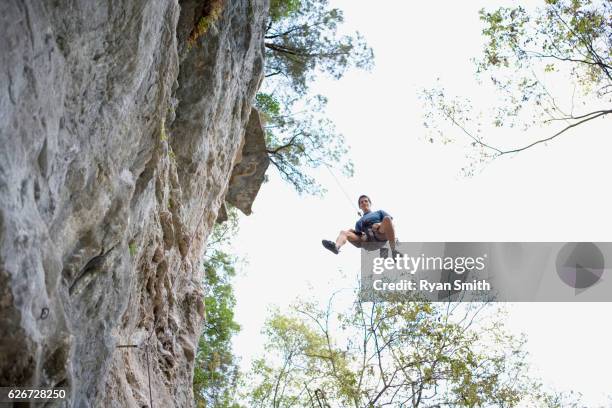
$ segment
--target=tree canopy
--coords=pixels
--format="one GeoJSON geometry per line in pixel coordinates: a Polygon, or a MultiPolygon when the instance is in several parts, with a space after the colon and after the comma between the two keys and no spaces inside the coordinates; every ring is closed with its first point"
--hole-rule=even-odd
{"type": "Polygon", "coordinates": [[[349,67],[368,69],[373,66],[373,53],[359,33],[345,35],[339,31],[344,19],[342,11],[336,8],[331,8],[327,0],[272,0],[270,8],[265,37],[266,60],[265,67],[265,78],[261,92],[257,95],[255,105],[262,112],[266,126],[267,151],[272,164],[279,172],[280,176],[300,193],[317,194],[324,191],[309,171],[320,166],[338,169],[348,176],[352,175],[352,164],[346,155],[348,151],[344,139],[335,129],[333,124],[325,115],[327,99],[320,95],[311,95],[309,89],[317,75],[328,75],[339,80],[349,67]]]}
{"type": "Polygon", "coordinates": [[[416,407],[448,406],[461,407],[488,406],[516,407],[523,398],[536,394],[537,386],[527,375],[523,338],[514,336],[505,331],[498,318],[481,318],[487,306],[482,304],[440,304],[407,301],[362,303],[357,301],[350,310],[338,311],[331,300],[326,308],[307,302],[298,303],[292,312],[272,314],[265,327],[267,357],[255,361],[253,368],[253,387],[249,395],[251,407],[298,407],[341,406],[355,408],[389,406],[416,407]]]}
{"type": "Polygon", "coordinates": [[[235,275],[237,259],[226,252],[223,248],[236,233],[238,228],[237,212],[234,208],[228,210],[228,220],[222,224],[216,224],[209,239],[203,267],[205,272],[204,285],[207,293],[203,300],[205,305],[206,317],[204,327],[198,342],[198,348],[195,361],[193,387],[195,400],[198,407],[238,408],[236,401],[236,388],[240,379],[237,357],[233,354],[231,344],[233,336],[241,329],[234,319],[234,309],[236,301],[233,290],[232,279],[235,275]]]}
{"type": "Polygon", "coordinates": [[[480,18],[484,25],[483,34],[485,41],[482,55],[475,60],[478,78],[490,80],[499,93],[499,103],[491,117],[492,127],[512,127],[521,123],[525,130],[535,126],[548,128],[531,142],[507,147],[498,146],[483,135],[483,128],[478,115],[472,111],[471,100],[452,98],[442,89],[426,90],[423,95],[430,109],[426,116],[426,125],[435,127],[440,119],[451,123],[472,140],[474,146],[480,148],[492,157],[518,152],[552,140],[574,128],[594,119],[608,117],[612,112],[612,3],[605,0],[545,0],[541,7],[527,9],[523,6],[501,7],[494,10],[480,10],[480,18]]]}
{"type": "Polygon", "coordinates": [[[255,105],[264,117],[267,153],[271,162],[279,172],[281,177],[291,185],[299,193],[318,194],[324,191],[315,178],[305,169],[312,169],[322,166],[338,169],[347,176],[352,176],[352,162],[346,157],[348,151],[344,137],[336,132],[333,122],[324,116],[324,110],[327,100],[319,95],[308,98],[299,110],[294,107],[289,108],[281,103],[275,96],[265,93],[258,93],[255,105]]]}
{"type": "Polygon", "coordinates": [[[266,59],[265,73],[267,78],[274,77],[277,83],[287,87],[298,96],[304,95],[317,73],[325,73],[337,79],[341,78],[348,67],[371,68],[373,61],[373,53],[359,33],[348,35],[341,35],[338,29],[344,20],[342,10],[335,8],[330,8],[328,0],[272,0],[265,37],[266,59]]]}

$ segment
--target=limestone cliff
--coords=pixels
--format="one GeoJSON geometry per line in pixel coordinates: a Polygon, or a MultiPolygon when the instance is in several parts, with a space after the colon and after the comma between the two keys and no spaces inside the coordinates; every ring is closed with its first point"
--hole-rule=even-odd
{"type": "MultiPolygon", "coordinates": [[[[224,200],[232,170],[242,155],[245,129],[251,115],[251,102],[262,78],[264,21],[268,3],[264,0],[186,1],[166,0],[112,1],[60,0],[45,1],[9,0],[0,3],[0,81],[0,385],[67,387],[70,407],[121,407],[170,406],[187,407],[192,405],[191,381],[198,334],[204,317],[201,258],[206,240],[224,200]]],[[[258,187],[248,187],[250,200],[258,187]]],[[[264,177],[259,168],[256,179],[264,177]]]]}

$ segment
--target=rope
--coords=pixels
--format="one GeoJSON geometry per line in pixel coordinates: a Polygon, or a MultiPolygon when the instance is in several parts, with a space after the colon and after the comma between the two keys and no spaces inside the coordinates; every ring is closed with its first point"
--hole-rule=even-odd
{"type": "Polygon", "coordinates": [[[150,373],[149,354],[149,341],[145,346],[145,350],[147,365],[148,383],[150,402],[150,408],[153,408],[152,395],[151,382],[150,373]]]}
{"type": "Polygon", "coordinates": [[[153,324],[145,345],[145,350],[147,366],[148,382],[149,393],[150,403],[150,408],[153,408],[152,393],[151,385],[150,368],[150,357],[149,353],[150,343],[151,338],[155,330],[155,326],[157,321],[157,315],[156,317],[155,315],[153,324]]]}
{"type": "MultiPolygon", "coordinates": [[[[154,332],[155,322],[154,322],[153,326],[144,346],[145,350],[145,355],[147,367],[148,384],[149,394],[150,408],[153,408],[152,391],[151,385],[150,366],[150,357],[149,352],[150,344],[150,340],[154,332]]],[[[114,346],[117,348],[139,348],[139,346],[135,344],[122,344],[114,346]]]]}
{"type": "Polygon", "coordinates": [[[327,163],[323,162],[323,163],[328,171],[332,176],[338,186],[347,200],[351,207],[356,210],[359,217],[363,216],[362,215],[361,211],[359,209],[354,203],[355,202],[351,199],[346,191],[343,187],[339,180],[333,172],[331,168],[327,163]]]}
{"type": "MultiPolygon", "coordinates": [[[[145,352],[147,367],[148,382],[149,394],[150,404],[150,408],[153,408],[151,383],[150,370],[149,346],[150,346],[149,340],[151,336],[150,335],[145,346],[145,352]]],[[[138,348],[139,346],[135,344],[126,344],[122,345],[116,345],[116,348],[138,348]]]]}

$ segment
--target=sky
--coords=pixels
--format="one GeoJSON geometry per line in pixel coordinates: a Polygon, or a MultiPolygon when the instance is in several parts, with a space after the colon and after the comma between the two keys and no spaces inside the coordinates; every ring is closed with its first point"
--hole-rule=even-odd
{"type": "MultiPolygon", "coordinates": [[[[435,1],[427,2],[338,0],[332,3],[344,10],[347,30],[359,30],[375,52],[375,67],[371,72],[349,71],[339,82],[320,77],[311,88],[329,98],[327,114],[346,139],[355,168],[354,177],[347,179],[336,173],[340,186],[325,168],[314,173],[329,192],[323,197],[300,196],[271,171],[271,180],[262,186],[250,217],[241,217],[240,230],[233,243],[233,252],[247,260],[235,281],[236,319],[242,328],[233,345],[246,370],[252,358],[262,355],[264,338],[259,332],[271,307],[285,308],[301,295],[325,301],[334,290],[353,287],[359,275],[359,251],[346,246],[338,257],[323,249],[320,240],[334,239],[339,231],[353,226],[357,217],[354,207],[343,194],[343,188],[355,203],[359,194],[370,195],[374,209],[383,209],[393,215],[400,241],[520,241],[611,241],[609,177],[612,172],[609,132],[610,120],[587,124],[550,143],[489,163],[472,177],[465,177],[460,170],[469,162],[470,147],[455,129],[456,144],[429,143],[423,123],[423,108],[418,96],[420,89],[435,86],[437,79],[454,92],[471,96],[474,103],[488,104],[496,97],[475,81],[472,57],[480,55],[482,40],[478,10],[505,3],[489,1],[435,1]]],[[[608,346],[612,341],[612,330],[604,324],[612,313],[612,303],[509,303],[507,325],[513,332],[526,332],[533,373],[558,390],[582,392],[589,406],[607,402],[606,395],[611,395],[608,370],[612,363],[608,346]]],[[[512,134],[518,142],[529,137],[516,130],[512,134]]]]}

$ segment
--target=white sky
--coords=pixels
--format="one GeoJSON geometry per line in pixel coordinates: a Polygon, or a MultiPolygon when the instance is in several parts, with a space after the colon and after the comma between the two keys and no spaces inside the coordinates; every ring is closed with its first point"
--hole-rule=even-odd
{"type": "MultiPolygon", "coordinates": [[[[437,76],[448,89],[471,96],[475,102],[491,99],[474,80],[471,58],[479,55],[481,45],[478,9],[503,3],[488,1],[433,1],[429,2],[337,0],[333,3],[345,11],[346,27],[359,30],[374,50],[376,66],[371,73],[351,71],[341,81],[321,80],[312,88],[329,98],[328,115],[349,143],[356,173],[352,179],[339,178],[354,202],[362,192],[372,197],[374,209],[382,208],[393,215],[401,241],[612,241],[612,219],[610,215],[609,176],[611,172],[609,119],[590,124],[567,134],[549,144],[494,162],[473,178],[462,178],[459,170],[468,163],[464,140],[455,132],[460,142],[448,145],[426,143],[421,104],[416,95],[421,88],[434,86],[437,76]]],[[[321,238],[334,239],[338,231],[354,225],[357,216],[329,173],[323,169],[316,174],[329,191],[323,199],[299,196],[273,173],[271,181],[263,186],[253,206],[253,215],[241,218],[240,231],[234,242],[235,253],[249,260],[234,284],[238,303],[235,316],[243,329],[235,340],[235,349],[247,369],[251,359],[261,354],[263,338],[259,333],[270,306],[285,307],[299,296],[310,296],[323,300],[340,287],[352,287],[359,275],[359,252],[348,245],[338,257],[321,248],[321,238]]],[[[555,388],[582,392],[588,404],[605,403],[612,392],[610,381],[612,330],[605,324],[612,312],[612,303],[587,304],[525,303],[509,305],[508,325],[513,331],[526,333],[534,373],[555,388]]]]}

